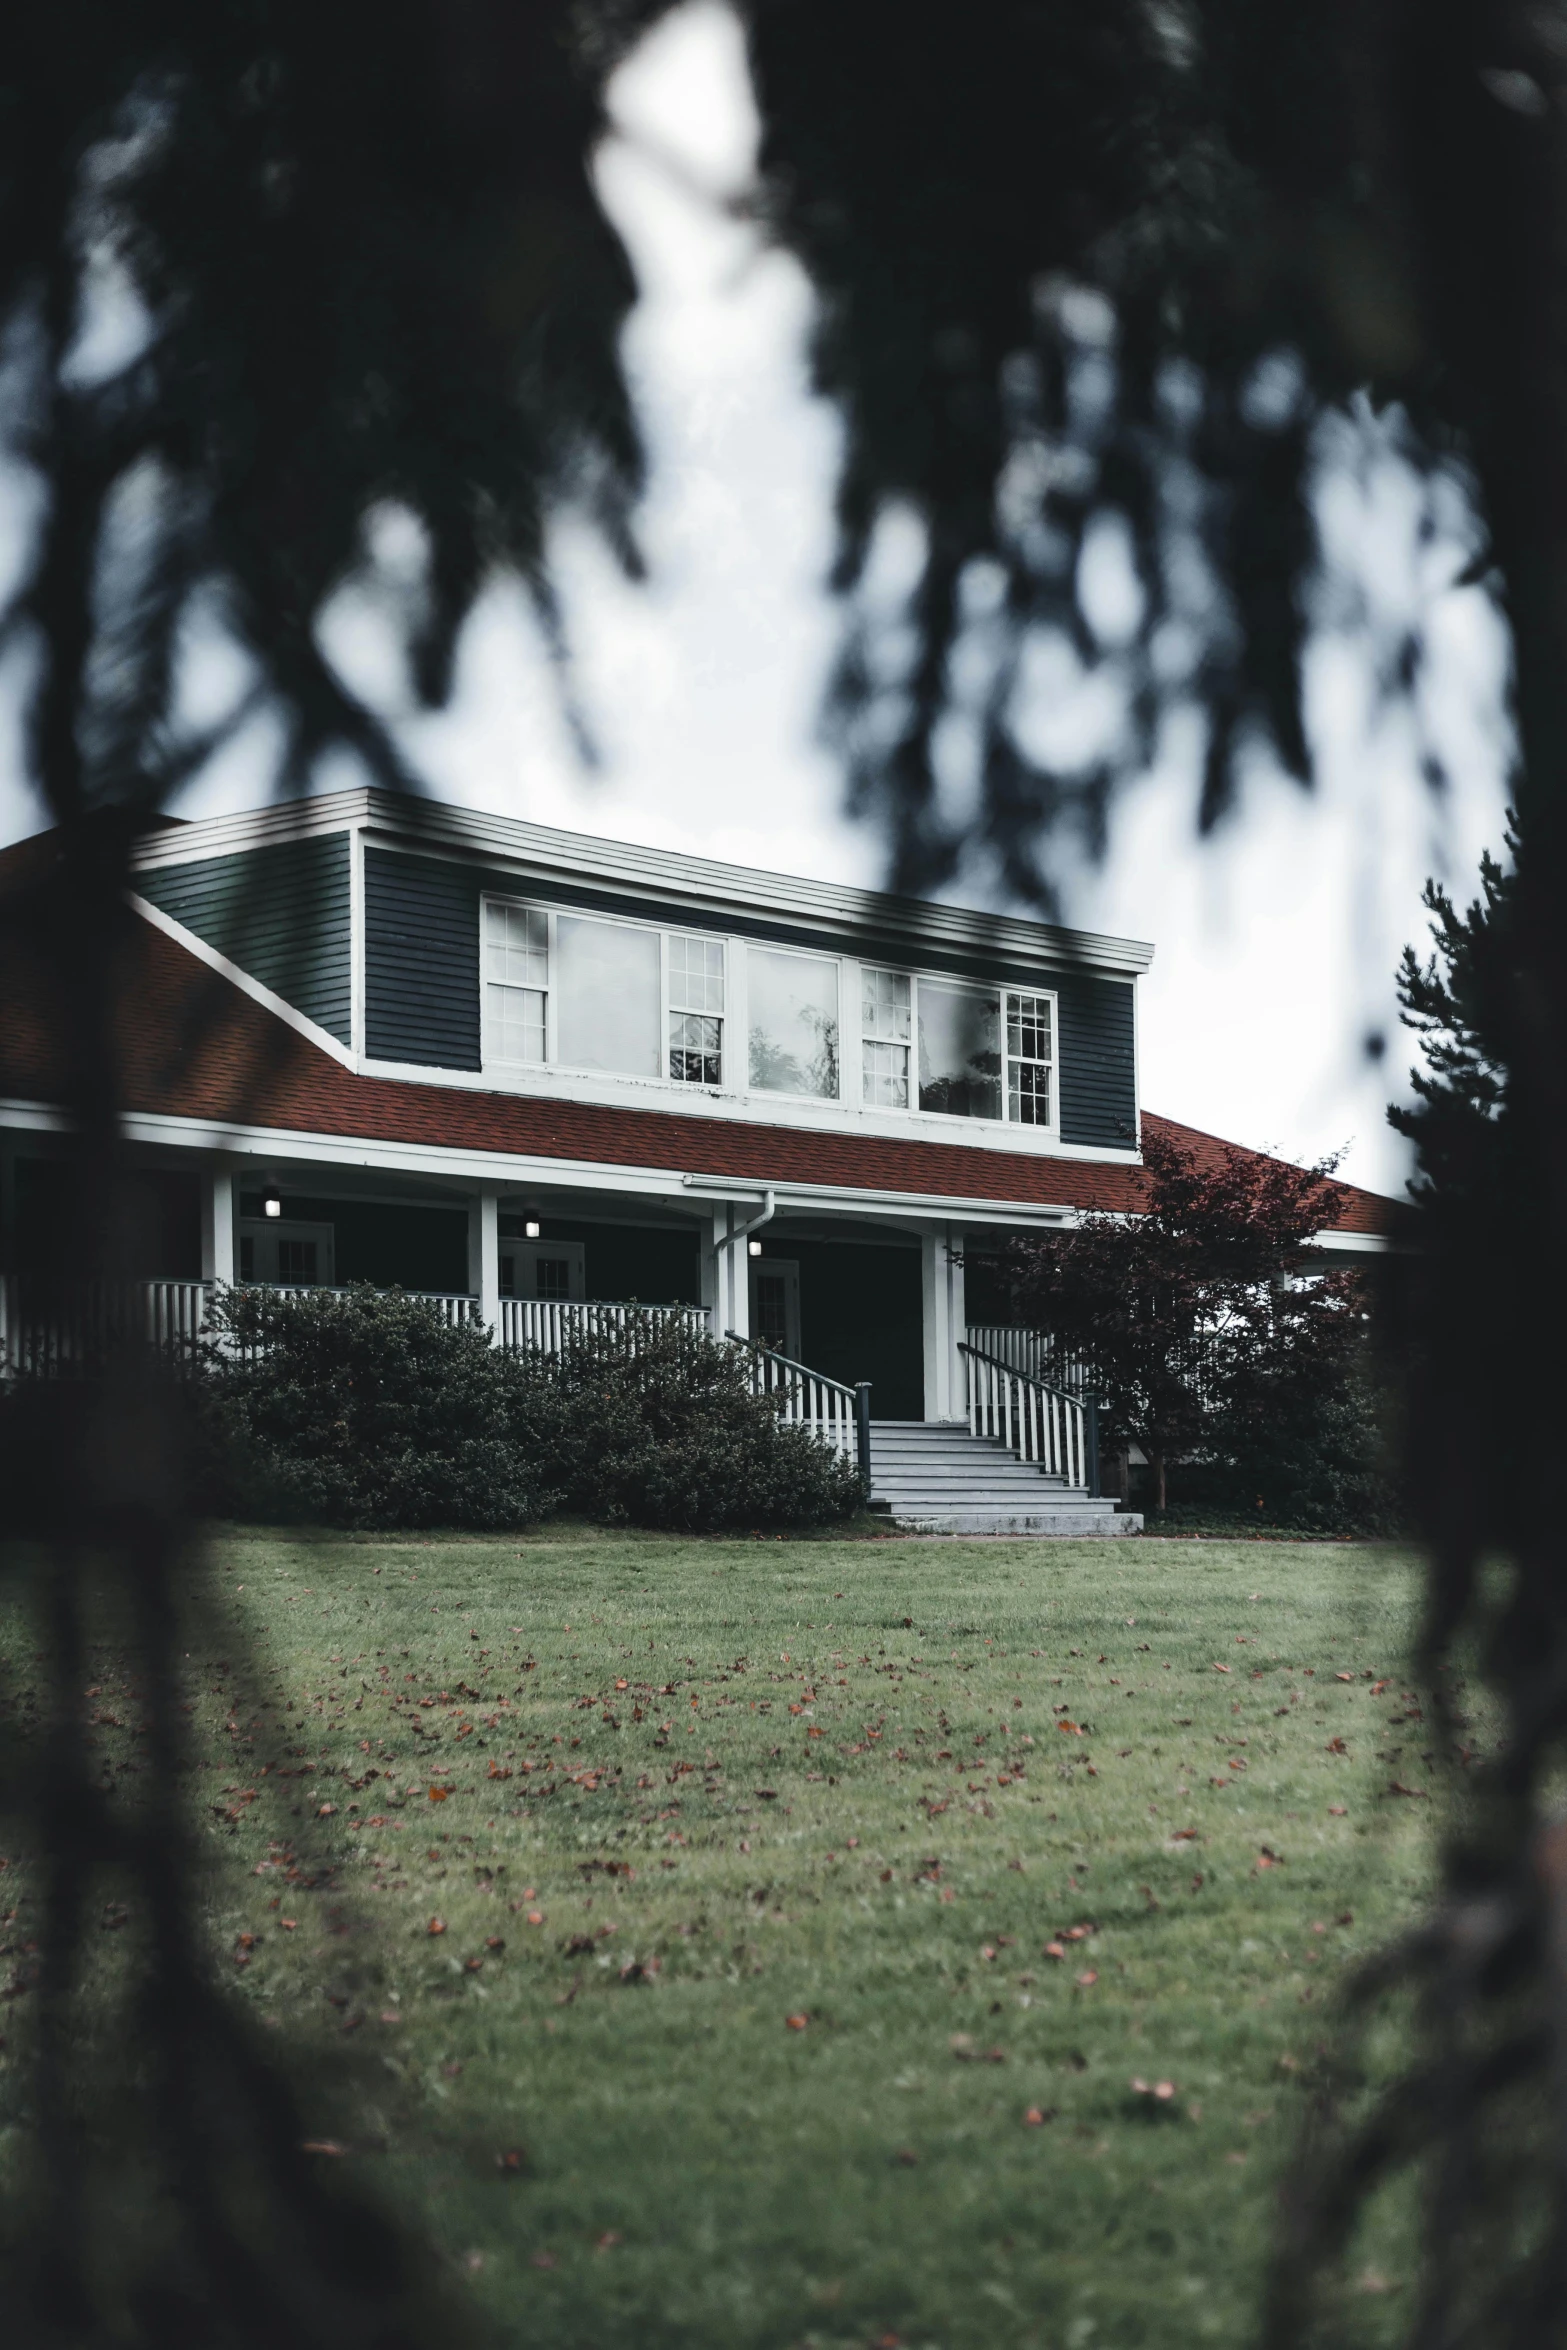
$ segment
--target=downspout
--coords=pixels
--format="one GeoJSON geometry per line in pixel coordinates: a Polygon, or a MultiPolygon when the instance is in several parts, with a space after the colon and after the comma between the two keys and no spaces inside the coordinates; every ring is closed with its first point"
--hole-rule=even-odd
{"type": "Polygon", "coordinates": [[[723,1245],[731,1247],[750,1236],[771,1221],[775,1213],[775,1192],[772,1186],[763,1189],[763,1204],[761,1213],[725,1236],[723,1245]]]}

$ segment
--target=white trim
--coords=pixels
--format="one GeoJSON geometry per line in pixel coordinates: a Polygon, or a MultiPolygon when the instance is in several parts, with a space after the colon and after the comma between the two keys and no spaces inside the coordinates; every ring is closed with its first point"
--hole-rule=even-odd
{"type": "Polygon", "coordinates": [[[1032,1157],[1138,1167],[1141,1153],[1134,1148],[1061,1142],[1051,1128],[920,1111],[865,1108],[817,1097],[738,1093],[656,1079],[575,1071],[545,1064],[493,1064],[480,1070],[364,1059],[358,1073],[384,1081],[622,1109],[645,1115],[686,1115],[749,1123],[793,1134],[838,1134],[897,1142],[920,1141],[950,1147],[1032,1157]],[[787,1122],[776,1113],[781,1104],[789,1106],[787,1122]]]}
{"type": "Polygon", "coordinates": [[[1339,1251],[1354,1254],[1379,1254],[1400,1251],[1400,1245],[1394,1237],[1382,1234],[1342,1231],[1332,1228],[1325,1228],[1308,1237],[1305,1245],[1316,1249],[1339,1251]]]}
{"type": "Polygon", "coordinates": [[[350,1017],[351,1049],[355,1066],[362,1060],[367,1050],[366,997],[366,921],[363,834],[361,828],[354,826],[348,832],[350,889],[350,1017]]]}
{"type": "Polygon", "coordinates": [[[541,880],[570,872],[633,896],[658,895],[699,927],[723,909],[786,916],[808,925],[934,942],[959,950],[979,949],[1004,961],[1023,957],[1134,976],[1149,966],[1155,949],[1145,942],[719,863],[643,845],[605,840],[373,788],[330,794],[168,828],[137,845],[132,863],[140,868],[178,864],[280,840],[310,837],[356,825],[374,833],[376,846],[485,864],[541,880]]]}
{"type": "Polygon", "coordinates": [[[291,1027],[350,1071],[357,1067],[355,1054],[332,1034],[181,923],[132,891],[127,902],[141,917],[220,976],[224,977],[254,1002],[291,1027]]]}

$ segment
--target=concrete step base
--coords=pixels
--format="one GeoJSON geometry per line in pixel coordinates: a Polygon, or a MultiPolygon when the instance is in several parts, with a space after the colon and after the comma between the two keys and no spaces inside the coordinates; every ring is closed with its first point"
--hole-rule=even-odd
{"type": "Polygon", "coordinates": [[[1027,1509],[973,1507],[956,1509],[896,1509],[891,1522],[903,1531],[951,1536],[1001,1536],[1073,1539],[1112,1539],[1140,1534],[1144,1528],[1142,1514],[1117,1512],[1111,1504],[1079,1504],[1027,1509]]]}

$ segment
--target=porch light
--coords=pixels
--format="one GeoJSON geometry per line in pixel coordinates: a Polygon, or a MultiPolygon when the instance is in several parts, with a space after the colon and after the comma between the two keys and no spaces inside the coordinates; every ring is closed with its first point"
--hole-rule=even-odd
{"type": "Polygon", "coordinates": [[[529,1240],[538,1240],[541,1236],[541,1222],[536,1218],[527,1218],[524,1224],[524,1237],[529,1240]]]}
{"type": "Polygon", "coordinates": [[[280,1218],[282,1214],[282,1198],[278,1185],[273,1182],[268,1184],[263,1194],[262,1203],[264,1216],[273,1219],[280,1218]]]}
{"type": "Polygon", "coordinates": [[[753,1239],[748,1242],[748,1256],[754,1259],[763,1256],[763,1245],[759,1240],[753,1239]]]}

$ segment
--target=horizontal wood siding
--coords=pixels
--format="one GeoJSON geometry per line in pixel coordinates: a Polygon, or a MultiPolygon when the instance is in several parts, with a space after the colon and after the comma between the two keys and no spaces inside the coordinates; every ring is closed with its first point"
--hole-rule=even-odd
{"type": "Polygon", "coordinates": [[[483,877],[471,867],[368,849],[365,857],[366,1048],[371,1058],[476,1071],[481,1065],[480,1022],[479,900],[483,877]]]}
{"type": "Polygon", "coordinates": [[[1101,1148],[1131,1149],[1138,1144],[1133,998],[1132,983],[1065,973],[1059,980],[1060,1072],[1060,1130],[1062,1142],[1101,1148]]]}
{"type": "Polygon", "coordinates": [[[344,1043],[351,1043],[351,940],[349,840],[344,832],[138,872],[133,882],[137,892],[344,1043]]]}

